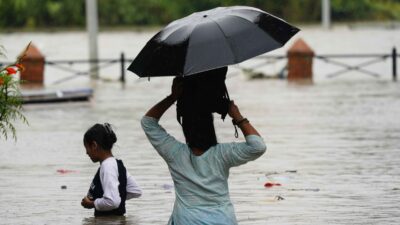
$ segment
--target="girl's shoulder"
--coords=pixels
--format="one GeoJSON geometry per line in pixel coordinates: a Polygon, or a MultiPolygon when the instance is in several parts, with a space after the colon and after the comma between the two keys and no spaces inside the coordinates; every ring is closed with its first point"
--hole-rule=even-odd
{"type": "Polygon", "coordinates": [[[118,171],[118,167],[117,163],[116,158],[112,157],[110,157],[106,159],[101,163],[100,169],[104,171],[105,170],[110,170],[117,169],[118,171]]]}

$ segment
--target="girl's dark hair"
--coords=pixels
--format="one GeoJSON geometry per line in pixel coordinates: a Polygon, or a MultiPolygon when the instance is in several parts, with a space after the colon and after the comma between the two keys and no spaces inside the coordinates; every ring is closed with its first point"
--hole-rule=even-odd
{"type": "Polygon", "coordinates": [[[182,117],[182,126],[184,135],[187,143],[190,148],[196,147],[206,151],[211,147],[217,144],[217,139],[213,123],[213,117],[211,112],[207,114],[203,114],[189,115],[182,117]]]}
{"type": "Polygon", "coordinates": [[[196,147],[205,151],[217,144],[217,140],[213,122],[213,113],[217,113],[220,114],[223,120],[227,115],[230,101],[227,89],[225,84],[225,80],[227,72],[227,67],[223,67],[221,68],[215,69],[188,76],[183,78],[183,92],[177,102],[177,120],[182,126],[186,142],[191,148],[196,147]]]}
{"type": "Polygon", "coordinates": [[[227,67],[224,67],[215,69],[188,76],[183,78],[183,94],[178,98],[177,105],[177,119],[180,124],[183,117],[189,114],[197,113],[206,114],[214,112],[220,114],[222,119],[225,119],[228,112],[230,101],[229,95],[225,83],[227,71],[227,67]]]}
{"type": "Polygon", "coordinates": [[[111,150],[114,144],[117,140],[117,138],[113,130],[112,129],[110,124],[106,123],[104,124],[96,124],[89,128],[84,135],[83,142],[84,140],[84,144],[89,144],[93,142],[94,141],[99,145],[102,150],[111,150]]]}

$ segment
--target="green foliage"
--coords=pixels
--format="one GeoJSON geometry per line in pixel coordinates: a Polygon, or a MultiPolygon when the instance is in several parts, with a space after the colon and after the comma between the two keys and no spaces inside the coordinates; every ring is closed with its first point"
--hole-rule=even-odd
{"type": "Polygon", "coordinates": [[[84,8],[85,4],[84,0],[28,0],[0,0],[0,27],[25,27],[29,28],[53,26],[83,26],[85,23],[85,13],[84,8]]]}
{"type": "Polygon", "coordinates": [[[0,139],[2,135],[6,140],[9,136],[10,132],[12,137],[15,141],[17,138],[16,134],[16,130],[12,122],[20,120],[24,123],[28,123],[25,117],[21,112],[22,108],[22,102],[18,88],[19,82],[14,79],[10,76],[6,75],[8,80],[5,80],[5,84],[1,85],[0,86],[0,139]]]}
{"type": "Polygon", "coordinates": [[[359,0],[355,1],[343,0],[331,0],[332,10],[332,14],[333,20],[338,21],[361,20],[396,20],[400,19],[400,0],[359,0]]]}
{"type": "MultiPolygon", "coordinates": [[[[0,139],[2,136],[7,140],[10,132],[13,139],[16,140],[17,138],[16,134],[16,130],[13,124],[14,121],[19,120],[28,125],[28,122],[24,115],[21,113],[22,109],[22,98],[19,89],[20,80],[15,79],[14,74],[18,71],[23,69],[21,62],[27,49],[28,49],[29,45],[28,46],[22,55],[18,58],[16,63],[7,66],[0,69],[0,139]]],[[[5,49],[2,46],[0,49],[1,55],[5,55],[1,52],[5,49]]]]}
{"type": "MultiPolygon", "coordinates": [[[[188,15],[194,12],[205,10],[220,6],[244,5],[257,7],[279,17],[291,22],[319,22],[321,17],[321,0],[281,0],[277,1],[267,0],[198,0],[194,1],[182,0],[98,0],[99,20],[101,26],[113,26],[120,25],[124,26],[143,25],[164,25],[174,20],[188,15]]],[[[0,28],[24,28],[73,26],[84,27],[86,22],[85,15],[85,0],[0,0],[0,28]]],[[[396,20],[400,19],[400,0],[331,0],[332,12],[333,21],[378,20],[396,20]]]]}

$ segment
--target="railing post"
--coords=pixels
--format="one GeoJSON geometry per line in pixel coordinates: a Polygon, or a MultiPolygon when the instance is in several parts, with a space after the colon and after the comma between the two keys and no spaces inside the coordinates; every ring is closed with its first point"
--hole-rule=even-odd
{"type": "Polygon", "coordinates": [[[125,57],[123,52],[122,52],[120,57],[121,69],[121,74],[120,81],[123,83],[125,83],[125,57]]]}
{"type": "Polygon", "coordinates": [[[44,85],[44,81],[45,77],[44,75],[45,71],[45,61],[46,63],[45,57],[37,48],[34,44],[31,43],[25,54],[23,61],[24,67],[25,65],[25,70],[21,71],[20,75],[20,79],[26,81],[30,83],[35,83],[40,85],[44,85]]]}
{"type": "Polygon", "coordinates": [[[289,82],[294,82],[306,84],[312,84],[313,76],[312,66],[313,64],[314,52],[300,37],[290,48],[287,53],[288,59],[288,74],[287,78],[289,82]]]}
{"type": "Polygon", "coordinates": [[[392,68],[393,70],[392,69],[393,81],[396,82],[397,80],[397,52],[395,46],[392,50],[392,61],[393,63],[392,68]]]}

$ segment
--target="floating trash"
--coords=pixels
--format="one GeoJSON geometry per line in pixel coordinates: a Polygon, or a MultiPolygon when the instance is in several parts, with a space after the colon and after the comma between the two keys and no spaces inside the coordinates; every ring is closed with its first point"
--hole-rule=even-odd
{"type": "Polygon", "coordinates": [[[271,203],[273,204],[279,201],[285,200],[285,198],[280,195],[276,195],[275,197],[269,197],[266,199],[264,199],[260,202],[264,204],[267,203],[271,203]]]}
{"type": "Polygon", "coordinates": [[[297,173],[297,170],[287,170],[284,172],[289,173],[297,173]]]}
{"type": "Polygon", "coordinates": [[[62,169],[58,169],[57,172],[61,174],[73,173],[77,173],[79,171],[72,170],[62,169]]]}
{"type": "Polygon", "coordinates": [[[268,182],[264,184],[264,187],[269,188],[273,187],[274,186],[281,186],[281,184],[279,183],[274,183],[268,182]]]}
{"type": "Polygon", "coordinates": [[[173,185],[169,184],[163,184],[162,187],[164,190],[171,190],[175,187],[173,185]]]}
{"type": "Polygon", "coordinates": [[[61,188],[62,189],[67,189],[67,186],[66,185],[62,185],[61,188]]]}

